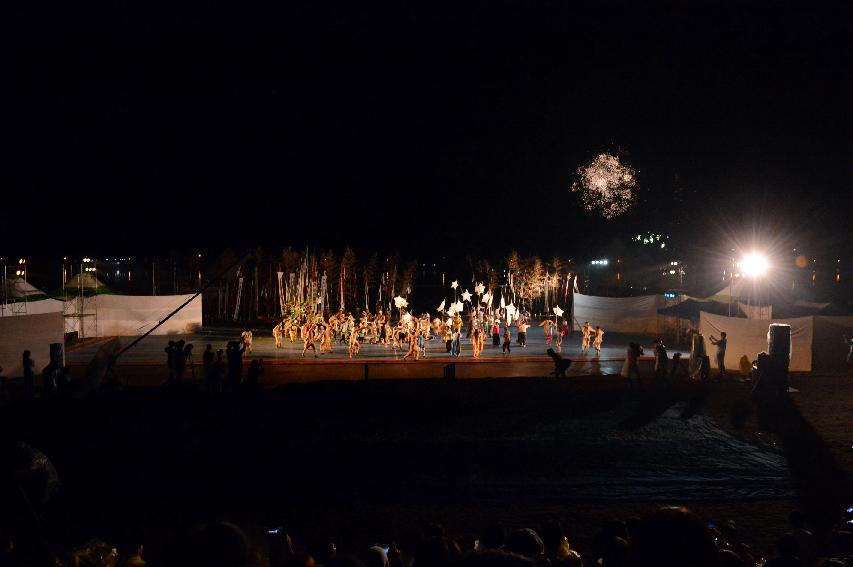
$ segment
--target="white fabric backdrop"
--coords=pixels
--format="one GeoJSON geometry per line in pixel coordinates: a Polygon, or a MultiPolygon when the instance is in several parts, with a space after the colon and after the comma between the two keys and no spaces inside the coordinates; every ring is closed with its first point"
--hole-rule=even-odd
{"type": "MultiPolygon", "coordinates": [[[[137,336],[145,333],[176,308],[193,296],[189,295],[150,296],[100,295],[97,300],[98,336],[137,336]]],[[[202,324],[202,300],[200,295],[155,331],[155,335],[164,335],[190,333],[202,324]]]]}
{"type": "Polygon", "coordinates": [[[0,318],[0,364],[3,368],[3,375],[7,377],[19,377],[23,375],[22,356],[24,350],[30,350],[35,364],[37,375],[50,362],[49,344],[54,343],[64,343],[64,329],[63,316],[61,312],[42,314],[34,314],[0,318]]]}
{"type": "Polygon", "coordinates": [[[574,318],[578,326],[587,321],[593,326],[600,325],[605,331],[654,335],[660,332],[663,316],[658,315],[658,310],[666,305],[663,297],[659,295],[619,298],[592,296],[574,293],[574,318]]]}
{"type": "MultiPolygon", "coordinates": [[[[770,323],[783,323],[791,325],[792,354],[790,366],[791,371],[811,371],[812,367],[813,330],[814,322],[811,316],[798,318],[765,320],[734,318],[712,314],[702,311],[700,315],[699,332],[703,334],[707,341],[710,334],[719,339],[721,330],[727,332],[727,347],[725,361],[726,367],[733,370],[738,368],[740,358],[745,354],[751,362],[756,359],[758,353],[767,350],[767,334],[770,323]]],[[[711,358],[713,368],[716,349],[708,343],[708,354],[711,358]]]]}

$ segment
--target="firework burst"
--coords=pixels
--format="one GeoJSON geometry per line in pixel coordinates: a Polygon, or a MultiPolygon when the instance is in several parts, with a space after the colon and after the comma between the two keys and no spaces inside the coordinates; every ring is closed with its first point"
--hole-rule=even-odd
{"type": "Polygon", "coordinates": [[[636,184],[636,171],[628,165],[620,162],[619,158],[609,154],[600,154],[589,163],[577,169],[578,180],[573,183],[571,191],[580,193],[582,203],[585,209],[597,212],[607,219],[612,219],[626,212],[633,206],[635,198],[634,191],[636,184]]]}

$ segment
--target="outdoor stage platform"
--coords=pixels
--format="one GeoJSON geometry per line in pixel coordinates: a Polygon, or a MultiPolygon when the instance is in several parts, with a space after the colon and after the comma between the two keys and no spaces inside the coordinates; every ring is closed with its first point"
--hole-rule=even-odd
{"type": "MultiPolygon", "coordinates": [[[[453,378],[457,379],[542,377],[550,374],[555,369],[547,351],[542,328],[530,329],[526,349],[514,342],[510,355],[503,355],[500,346],[493,346],[489,339],[480,358],[472,358],[470,339],[462,339],[461,357],[453,358],[446,353],[444,342],[434,338],[426,343],[427,356],[418,361],[402,359],[406,351],[395,351],[380,345],[363,344],[358,358],[349,359],[346,344],[333,344],[334,352],[315,356],[310,350],[303,359],[301,342],[291,343],[285,338],[282,349],[277,349],[268,331],[255,332],[252,353],[244,353],[245,364],[254,359],[262,359],[265,370],[261,381],[267,385],[307,382],[323,380],[426,379],[453,378]]],[[[239,339],[239,330],[209,329],[203,334],[147,337],[123,355],[119,360],[120,374],[133,386],[151,386],[159,384],[167,377],[165,349],[169,340],[183,340],[194,345],[194,363],[197,380],[202,378],[201,359],[206,345],[211,344],[214,350],[223,349],[228,341],[239,339]]],[[[629,342],[638,342],[646,348],[646,355],[651,354],[652,337],[614,333],[607,333],[600,357],[580,353],[580,333],[576,332],[563,342],[561,355],[573,360],[567,376],[618,374],[622,367],[629,342]]],[[[89,361],[100,346],[100,342],[70,350],[66,355],[66,361],[79,372],[89,361]]],[[[122,344],[129,344],[133,337],[121,337],[122,344]]],[[[192,378],[188,368],[187,377],[192,378]]]]}

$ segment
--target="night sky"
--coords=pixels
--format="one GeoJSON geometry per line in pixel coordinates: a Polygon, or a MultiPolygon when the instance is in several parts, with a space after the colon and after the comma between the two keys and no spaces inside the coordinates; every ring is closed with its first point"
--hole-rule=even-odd
{"type": "Polygon", "coordinates": [[[396,3],[276,3],[249,12],[206,7],[155,9],[131,2],[100,5],[21,3],[3,19],[0,100],[2,104],[2,241],[5,254],[143,254],[174,249],[303,245],[397,249],[408,255],[538,253],[573,254],[642,229],[671,233],[682,245],[714,242],[719,231],[796,230],[794,238],[849,249],[853,134],[853,20],[843,4],[727,3],[597,3],[579,9],[573,2],[396,3]],[[630,214],[606,223],[582,210],[569,189],[575,168],[604,150],[617,153],[639,170],[640,202],[630,214]]]}

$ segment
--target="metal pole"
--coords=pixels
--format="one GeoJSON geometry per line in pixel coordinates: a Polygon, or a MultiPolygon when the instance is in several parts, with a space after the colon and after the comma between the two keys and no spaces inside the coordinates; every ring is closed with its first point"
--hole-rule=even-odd
{"type": "Polygon", "coordinates": [[[733,290],[734,266],[735,266],[734,259],[732,259],[732,268],[730,272],[730,292],[728,306],[728,316],[731,317],[732,296],[733,290]]]}

